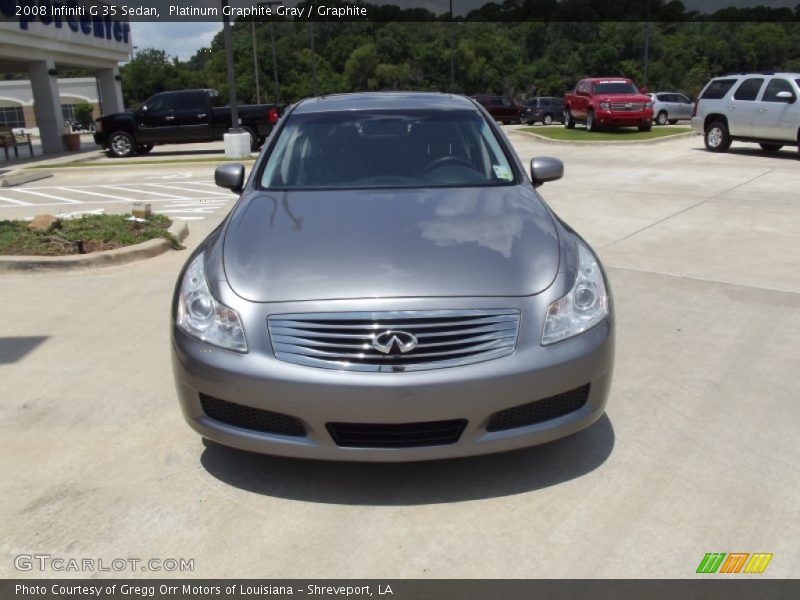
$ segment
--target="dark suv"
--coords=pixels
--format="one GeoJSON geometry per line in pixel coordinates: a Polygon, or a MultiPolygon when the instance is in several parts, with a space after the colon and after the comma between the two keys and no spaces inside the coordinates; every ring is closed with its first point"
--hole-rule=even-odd
{"type": "Polygon", "coordinates": [[[486,109],[495,120],[504,124],[517,123],[521,122],[521,114],[524,108],[517,104],[507,96],[498,96],[481,94],[474,97],[477,102],[486,109]]]}
{"type": "Polygon", "coordinates": [[[529,125],[533,125],[537,122],[541,122],[545,125],[549,125],[556,121],[563,123],[564,116],[564,108],[563,99],[559,97],[533,97],[525,100],[523,110],[521,114],[521,121],[529,125]]]}

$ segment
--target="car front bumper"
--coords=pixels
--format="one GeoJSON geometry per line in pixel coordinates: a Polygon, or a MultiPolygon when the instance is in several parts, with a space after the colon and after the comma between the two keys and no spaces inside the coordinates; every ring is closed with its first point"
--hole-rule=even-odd
{"type": "Polygon", "coordinates": [[[601,124],[621,126],[631,126],[646,125],[651,123],[653,118],[652,110],[632,112],[625,112],[598,110],[596,113],[596,119],[597,123],[601,124]]]}
{"type": "Polygon", "coordinates": [[[250,353],[242,354],[219,349],[187,336],[172,324],[172,357],[177,390],[184,417],[192,428],[209,440],[245,450],[276,455],[317,459],[365,461],[407,461],[439,459],[500,452],[548,442],[582,430],[603,416],[613,371],[613,314],[606,320],[579,336],[545,347],[539,345],[540,329],[520,332],[516,351],[509,356],[471,365],[403,373],[364,373],[323,369],[281,362],[274,358],[268,346],[251,345],[250,353]],[[416,424],[452,420],[467,421],[457,440],[439,445],[400,447],[355,447],[337,444],[329,427],[331,423],[362,424],[416,424]],[[259,431],[210,418],[203,409],[201,394],[224,402],[285,415],[302,423],[306,435],[284,435],[259,431]],[[585,404],[570,412],[532,424],[492,431],[486,428],[495,413],[546,399],[569,392],[590,384],[585,404]]]}

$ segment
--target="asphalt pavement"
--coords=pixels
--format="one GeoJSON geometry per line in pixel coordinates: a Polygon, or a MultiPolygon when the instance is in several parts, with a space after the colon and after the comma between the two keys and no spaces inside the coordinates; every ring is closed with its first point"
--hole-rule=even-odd
{"type": "MultiPolygon", "coordinates": [[[[0,276],[0,577],[81,576],[310,577],[533,578],[690,578],[707,552],[766,552],[774,555],[762,577],[794,577],[800,560],[799,410],[800,300],[797,237],[800,226],[796,148],[770,157],[742,144],[723,156],[706,152],[698,136],[648,145],[614,146],[555,145],[509,131],[521,158],[551,154],[566,161],[566,178],[540,188],[547,202],[597,249],[608,270],[615,297],[618,332],[615,374],[606,416],[582,433],[547,445],[507,454],[441,462],[387,465],[312,462],[251,455],[204,444],[182,420],[174,391],[169,358],[169,308],[174,281],[190,250],[170,252],[146,261],[100,270],[0,276]],[[14,556],[36,553],[67,558],[193,558],[194,572],[134,571],[103,573],[17,571],[14,556]]],[[[0,218],[32,216],[38,210],[122,209],[129,198],[149,196],[157,209],[175,202],[216,202],[215,209],[190,222],[190,249],[223,218],[235,198],[212,194],[212,165],[194,164],[59,169],[53,178],[24,185],[28,191],[81,201],[77,204],[0,189],[0,218]],[[100,205],[88,191],[126,198],[100,205]]]]}

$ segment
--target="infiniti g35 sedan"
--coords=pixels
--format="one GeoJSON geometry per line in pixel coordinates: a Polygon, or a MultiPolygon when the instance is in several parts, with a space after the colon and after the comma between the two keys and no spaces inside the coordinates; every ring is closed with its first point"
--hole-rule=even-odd
{"type": "Polygon", "coordinates": [[[490,115],[476,101],[460,96],[429,93],[359,93],[306,99],[290,107],[277,125],[246,181],[242,165],[227,164],[216,169],[216,183],[241,195],[225,221],[192,253],[177,281],[172,310],[172,357],[178,394],[186,421],[203,437],[225,445],[268,454],[331,460],[404,461],[449,458],[510,450],[554,440],[586,428],[604,413],[613,367],[613,309],[607,278],[594,251],[545,204],[535,188],[563,175],[563,163],[548,157],[533,158],[529,174],[490,115]]]}

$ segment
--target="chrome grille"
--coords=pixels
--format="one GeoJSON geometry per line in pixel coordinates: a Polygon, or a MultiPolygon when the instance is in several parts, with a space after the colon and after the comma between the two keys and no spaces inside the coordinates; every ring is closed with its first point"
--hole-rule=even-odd
{"type": "Polygon", "coordinates": [[[455,310],[320,313],[271,315],[268,319],[269,334],[277,360],[309,366],[350,371],[395,372],[426,370],[465,365],[502,357],[511,354],[515,349],[519,324],[519,311],[511,309],[455,310]],[[402,334],[401,338],[406,339],[409,334],[417,341],[417,346],[402,353],[398,345],[390,345],[388,353],[380,352],[373,343],[377,337],[383,340],[392,336],[380,336],[389,332],[402,334]]]}
{"type": "Polygon", "coordinates": [[[631,103],[611,103],[611,110],[617,112],[625,112],[640,111],[644,109],[644,103],[640,102],[633,102],[631,103]]]}

